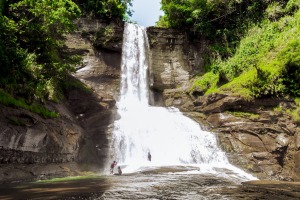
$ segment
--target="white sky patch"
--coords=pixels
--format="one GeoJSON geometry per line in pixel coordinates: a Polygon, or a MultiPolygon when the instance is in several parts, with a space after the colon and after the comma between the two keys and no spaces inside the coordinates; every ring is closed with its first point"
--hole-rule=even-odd
{"type": "Polygon", "coordinates": [[[132,16],[131,19],[132,20],[136,22],[140,25],[146,27],[150,26],[154,26],[157,21],[159,20],[159,16],[162,16],[164,11],[160,10],[161,6],[160,2],[162,1],[160,0],[133,0],[133,4],[132,9],[134,11],[132,16]]]}

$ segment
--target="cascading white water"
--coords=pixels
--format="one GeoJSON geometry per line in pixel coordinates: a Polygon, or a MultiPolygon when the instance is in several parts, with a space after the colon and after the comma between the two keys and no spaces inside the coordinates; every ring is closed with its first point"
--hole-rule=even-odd
{"type": "Polygon", "coordinates": [[[132,24],[126,23],[124,33],[122,63],[121,96],[117,104],[120,117],[114,124],[113,139],[113,145],[115,157],[119,164],[127,166],[122,172],[128,172],[134,169],[147,166],[164,166],[193,165],[200,166],[201,170],[205,166],[211,169],[214,167],[234,168],[228,161],[225,154],[218,147],[215,135],[209,132],[201,130],[199,124],[182,114],[178,109],[174,108],[153,107],[148,104],[148,94],[149,92],[147,80],[148,58],[147,56],[149,47],[145,28],[132,24]],[[150,151],[152,155],[152,161],[147,161],[147,155],[150,151]]]}

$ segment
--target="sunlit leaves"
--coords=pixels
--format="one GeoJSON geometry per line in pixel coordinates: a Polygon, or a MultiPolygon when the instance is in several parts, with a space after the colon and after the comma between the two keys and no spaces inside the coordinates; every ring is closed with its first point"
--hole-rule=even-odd
{"type": "Polygon", "coordinates": [[[0,25],[0,61],[1,65],[0,72],[0,87],[26,98],[27,99],[37,98],[42,99],[49,94],[49,80],[58,79],[62,78],[67,73],[73,69],[73,63],[70,62],[71,59],[61,51],[63,43],[63,34],[72,31],[74,27],[73,20],[80,16],[80,11],[77,5],[72,0],[19,0],[13,1],[1,0],[0,25]]]}
{"type": "Polygon", "coordinates": [[[268,17],[274,21],[282,15],[284,11],[281,5],[277,2],[273,2],[266,10],[266,12],[268,16],[268,17]]]}
{"type": "Polygon", "coordinates": [[[62,31],[66,32],[71,30],[73,25],[72,20],[76,18],[80,15],[80,10],[76,4],[70,0],[24,0],[11,5],[11,8],[14,15],[19,18],[19,24],[21,27],[27,25],[34,20],[40,22],[40,27],[41,25],[44,29],[48,29],[51,26],[57,25],[61,28],[63,27],[62,31]]]}
{"type": "MultiPolygon", "coordinates": [[[[226,91],[230,91],[248,98],[270,96],[300,96],[300,28],[299,24],[300,20],[300,10],[292,15],[287,15],[282,17],[276,21],[266,19],[261,23],[252,27],[241,41],[235,53],[232,57],[214,63],[212,69],[214,73],[219,74],[219,77],[224,77],[225,82],[219,82],[219,92],[226,91]]],[[[206,75],[194,82],[193,90],[196,91],[203,88],[203,84],[207,86],[206,91],[214,88],[205,82],[209,82],[204,79],[210,77],[206,75]]],[[[212,77],[208,80],[212,82],[212,77]]]]}
{"type": "Polygon", "coordinates": [[[132,6],[132,0],[74,0],[81,8],[85,16],[94,17],[99,18],[103,20],[114,20],[118,21],[125,20],[130,16],[132,15],[132,11],[130,10],[130,6],[132,6]]]}
{"type": "Polygon", "coordinates": [[[79,56],[71,56],[65,51],[64,44],[64,35],[69,32],[73,31],[75,27],[73,21],[83,13],[87,17],[96,17],[103,20],[118,21],[125,19],[126,15],[130,13],[131,0],[0,0],[0,87],[8,91],[24,97],[28,99],[36,98],[42,100],[45,98],[54,98],[58,81],[64,78],[67,73],[74,71],[74,66],[81,60],[79,56]]]}

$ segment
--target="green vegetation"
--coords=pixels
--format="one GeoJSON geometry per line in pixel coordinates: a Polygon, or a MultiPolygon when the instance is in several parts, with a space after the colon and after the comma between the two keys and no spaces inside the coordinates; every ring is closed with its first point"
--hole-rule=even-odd
{"type": "Polygon", "coordinates": [[[212,71],[222,77],[225,83],[218,88],[220,92],[225,91],[229,91],[249,98],[267,96],[283,96],[287,95],[294,96],[300,96],[300,41],[300,28],[299,24],[300,18],[300,12],[298,11],[293,15],[287,15],[274,22],[266,20],[250,29],[246,35],[241,41],[234,55],[226,60],[220,60],[211,66],[212,71]]]}
{"type": "Polygon", "coordinates": [[[83,14],[87,15],[91,15],[104,20],[124,20],[130,12],[128,8],[131,4],[131,0],[91,0],[87,1],[75,0],[16,0],[12,1],[8,0],[0,0],[0,79],[1,99],[1,103],[8,105],[20,107],[36,112],[44,116],[53,116],[57,117],[57,114],[51,113],[39,106],[34,102],[44,102],[49,99],[56,102],[62,99],[62,83],[67,82],[66,78],[70,72],[75,72],[75,67],[81,60],[80,56],[70,54],[66,48],[64,35],[74,31],[75,27],[73,21],[83,14]]]}
{"type": "Polygon", "coordinates": [[[90,17],[94,17],[99,18],[103,20],[118,21],[124,20],[128,20],[128,16],[131,16],[131,11],[129,8],[132,4],[131,5],[132,0],[74,0],[81,9],[82,10],[84,15],[90,17]]]}
{"type": "Polygon", "coordinates": [[[42,116],[46,118],[58,117],[59,115],[55,112],[47,110],[46,108],[36,103],[28,104],[26,103],[24,99],[20,98],[21,99],[16,99],[7,93],[1,90],[0,91],[0,103],[9,106],[11,106],[25,109],[41,115],[42,116]]]}
{"type": "Polygon", "coordinates": [[[209,72],[207,73],[201,77],[197,77],[193,83],[191,90],[192,92],[197,91],[202,93],[203,95],[206,91],[206,93],[212,93],[217,87],[217,82],[218,84],[220,77],[219,79],[219,74],[213,73],[214,72],[209,72]]]}
{"type": "Polygon", "coordinates": [[[300,123],[300,98],[296,98],[295,100],[296,106],[294,108],[290,109],[287,110],[287,113],[292,116],[293,120],[299,123],[300,123]]]}
{"type": "Polygon", "coordinates": [[[78,57],[69,56],[66,51],[63,45],[63,34],[71,32],[74,28],[72,21],[80,15],[80,11],[76,4],[69,0],[66,1],[60,0],[51,1],[33,0],[12,1],[4,0],[0,8],[0,31],[0,57],[1,61],[0,78],[0,87],[13,94],[24,98],[30,101],[37,99],[43,100],[46,99],[52,99],[57,82],[65,77],[68,72],[74,71],[74,64],[78,62],[78,57]]]}
{"type": "MultiPolygon", "coordinates": [[[[259,23],[264,17],[262,13],[269,5],[271,1],[261,0],[254,1],[248,0],[226,0],[222,1],[214,0],[162,0],[162,9],[165,14],[156,25],[179,28],[188,31],[191,35],[196,34],[200,34],[210,39],[217,40],[217,43],[211,47],[216,49],[221,56],[224,57],[231,55],[239,39],[248,28],[250,26],[254,23],[259,23]]],[[[277,2],[284,5],[286,1],[276,0],[272,2],[277,2]]]]}
{"type": "Polygon", "coordinates": [[[234,116],[244,118],[255,119],[259,118],[259,114],[252,113],[246,112],[235,112],[237,111],[233,112],[229,112],[229,110],[227,113],[234,115],[234,116]]]}
{"type": "Polygon", "coordinates": [[[162,0],[162,7],[166,14],[161,18],[157,25],[170,27],[185,28],[190,34],[195,36],[200,35],[213,42],[210,47],[210,58],[205,69],[207,73],[201,76],[194,78],[190,93],[193,94],[209,94],[214,92],[225,93],[230,93],[244,97],[248,99],[264,97],[287,96],[296,97],[300,97],[300,10],[300,0],[279,0],[271,1],[261,0],[257,1],[243,0],[209,1],[207,0],[162,0]]]}
{"type": "Polygon", "coordinates": [[[45,183],[49,184],[47,183],[53,183],[64,182],[69,181],[67,182],[81,180],[97,179],[101,179],[105,178],[99,175],[91,174],[90,175],[80,176],[72,176],[60,178],[55,178],[47,180],[40,180],[33,183],[36,183],[41,184],[45,183]]]}
{"type": "Polygon", "coordinates": [[[286,114],[290,115],[293,119],[293,120],[299,124],[300,122],[300,98],[295,98],[295,103],[292,107],[288,107],[280,105],[279,105],[273,109],[274,112],[280,114],[286,113],[286,114]]]}
{"type": "Polygon", "coordinates": [[[291,111],[291,115],[293,116],[294,120],[298,122],[299,124],[300,122],[300,98],[296,98],[295,100],[296,104],[296,108],[291,111]]]}

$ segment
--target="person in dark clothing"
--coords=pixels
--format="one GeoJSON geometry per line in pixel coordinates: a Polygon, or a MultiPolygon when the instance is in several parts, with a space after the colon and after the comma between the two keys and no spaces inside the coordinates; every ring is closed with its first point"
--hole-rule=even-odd
{"type": "Polygon", "coordinates": [[[110,170],[110,174],[113,174],[114,168],[117,164],[116,160],[115,162],[114,160],[111,164],[110,170]]]}
{"type": "Polygon", "coordinates": [[[151,155],[149,151],[148,154],[148,159],[151,163],[151,155]]]}
{"type": "Polygon", "coordinates": [[[120,165],[118,168],[118,174],[121,175],[122,175],[122,171],[120,165]]]}

